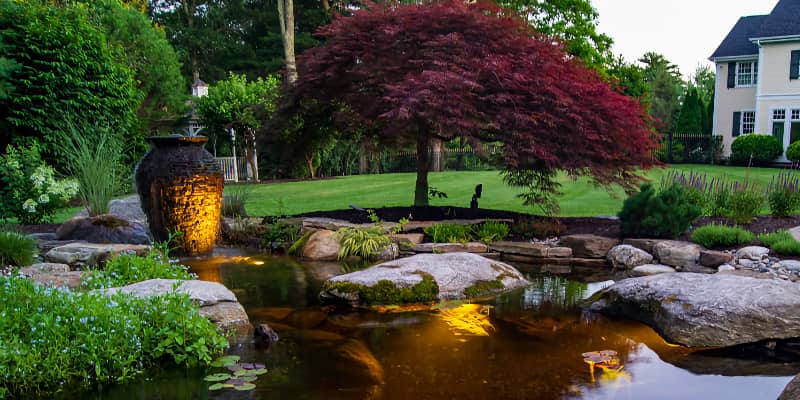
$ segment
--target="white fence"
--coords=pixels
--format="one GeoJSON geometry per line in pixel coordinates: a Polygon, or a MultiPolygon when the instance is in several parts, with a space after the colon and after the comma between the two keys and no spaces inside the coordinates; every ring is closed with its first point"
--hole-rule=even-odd
{"type": "Polygon", "coordinates": [[[255,161],[255,171],[248,164],[246,158],[236,157],[215,157],[220,168],[223,172],[225,182],[231,182],[246,181],[251,179],[258,180],[257,167],[257,157],[255,161]]]}

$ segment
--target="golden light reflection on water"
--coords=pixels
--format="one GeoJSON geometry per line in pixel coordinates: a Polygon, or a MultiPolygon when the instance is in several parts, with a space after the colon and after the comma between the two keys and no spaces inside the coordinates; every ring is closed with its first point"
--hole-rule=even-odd
{"type": "Polygon", "coordinates": [[[490,306],[478,304],[463,304],[454,308],[445,308],[440,311],[440,317],[449,327],[452,333],[457,336],[463,335],[482,336],[489,336],[489,332],[496,331],[489,319],[490,306]]]}

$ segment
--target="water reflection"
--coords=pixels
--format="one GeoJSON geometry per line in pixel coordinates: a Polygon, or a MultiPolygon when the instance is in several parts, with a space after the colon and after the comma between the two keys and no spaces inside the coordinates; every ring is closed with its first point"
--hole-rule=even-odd
{"type": "Polygon", "coordinates": [[[231,350],[245,361],[265,363],[271,372],[259,379],[256,391],[246,394],[210,394],[204,390],[201,371],[167,375],[121,387],[116,387],[81,398],[135,399],[156,398],[345,399],[575,399],[773,399],[800,368],[792,364],[748,360],[731,353],[702,353],[666,344],[653,330],[637,322],[612,320],[581,312],[578,303],[608,283],[608,276],[597,275],[599,282],[585,283],[553,275],[530,274],[532,286],[474,304],[455,302],[409,312],[380,312],[322,307],[316,298],[323,280],[343,272],[337,263],[298,263],[290,259],[251,256],[247,259],[223,258],[188,262],[201,277],[212,277],[234,290],[255,323],[267,322],[280,333],[281,340],[264,352],[246,341],[231,350]],[[600,350],[617,351],[622,370],[597,371],[594,382],[581,353],[600,350]],[[192,396],[159,391],[163,385],[179,386],[192,396]],[[756,370],[758,376],[741,376],[756,370]]]}

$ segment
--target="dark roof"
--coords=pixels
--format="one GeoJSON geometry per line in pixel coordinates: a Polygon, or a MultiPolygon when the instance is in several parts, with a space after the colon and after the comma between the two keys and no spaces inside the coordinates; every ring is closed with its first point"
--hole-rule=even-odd
{"type": "Polygon", "coordinates": [[[742,17],[729,33],[711,57],[712,58],[741,56],[758,54],[758,46],[750,41],[750,39],[796,35],[800,35],[800,0],[780,0],[769,15],[762,15],[742,17]]]}

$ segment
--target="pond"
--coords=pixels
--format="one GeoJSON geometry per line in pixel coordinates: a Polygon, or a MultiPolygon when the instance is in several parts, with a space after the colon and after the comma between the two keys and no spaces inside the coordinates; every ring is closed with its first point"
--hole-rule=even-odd
{"type": "Polygon", "coordinates": [[[433,309],[399,312],[391,309],[380,312],[337,308],[321,305],[316,298],[323,281],[347,268],[335,263],[300,263],[292,259],[228,252],[208,259],[184,261],[203,279],[221,282],[235,292],[255,324],[267,322],[279,332],[281,340],[265,349],[256,345],[251,338],[243,338],[228,353],[242,356],[242,361],[264,363],[270,371],[256,380],[257,388],[252,392],[210,391],[203,379],[208,370],[166,370],[125,385],[113,386],[79,397],[97,399],[432,399],[728,399],[774,399],[800,369],[800,363],[762,358],[736,350],[701,352],[667,344],[651,328],[635,322],[614,320],[582,312],[576,303],[608,284],[603,273],[584,273],[565,266],[522,268],[534,285],[473,304],[450,302],[433,309]],[[596,370],[592,374],[581,353],[604,350],[616,350],[622,370],[596,370]],[[371,383],[382,373],[383,385],[371,383]]]}

